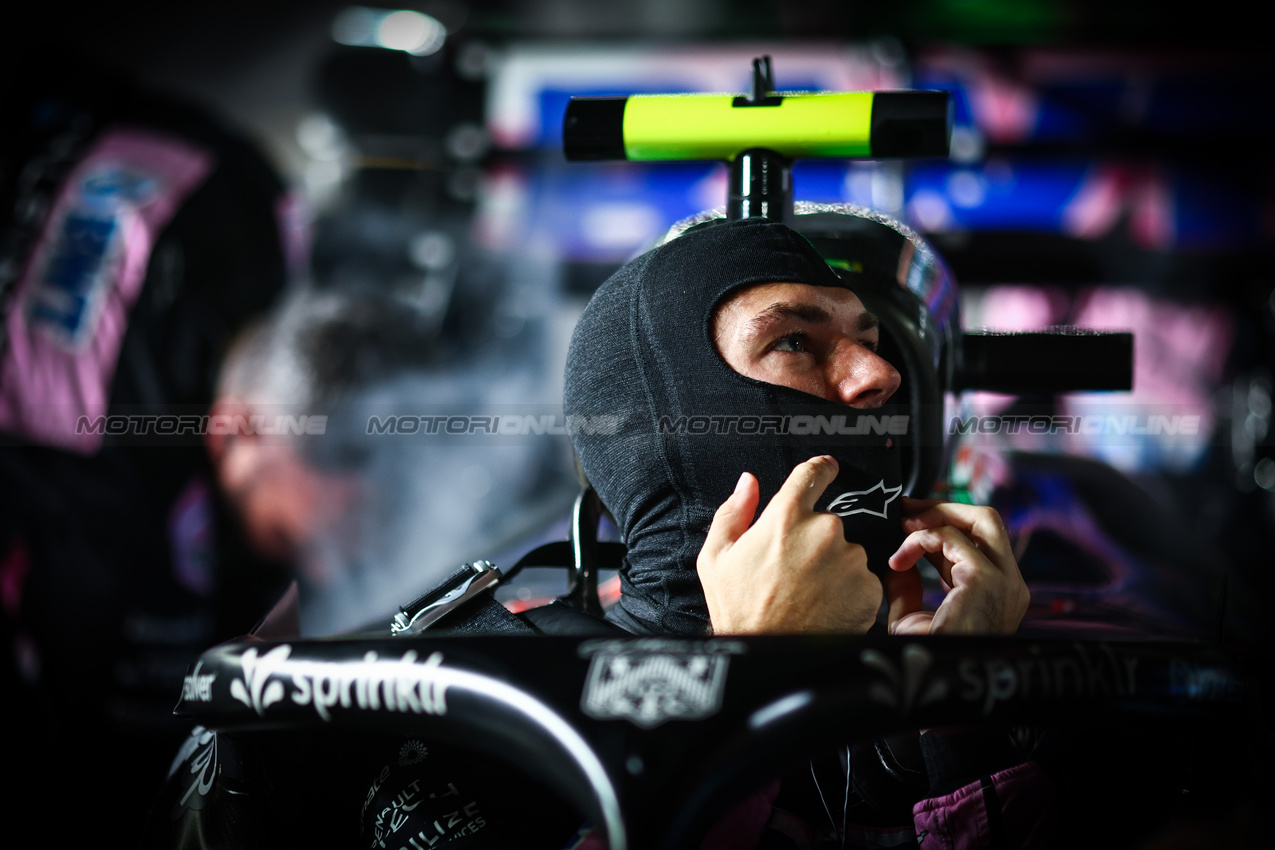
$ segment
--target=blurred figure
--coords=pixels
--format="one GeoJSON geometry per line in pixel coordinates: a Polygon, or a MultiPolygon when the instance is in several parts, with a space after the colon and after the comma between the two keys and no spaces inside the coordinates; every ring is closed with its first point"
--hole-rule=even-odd
{"type": "MultiPolygon", "coordinates": [[[[362,610],[359,599],[350,595],[356,563],[372,543],[365,532],[382,513],[381,491],[369,481],[369,448],[351,421],[349,405],[372,386],[429,368],[436,349],[420,312],[393,295],[368,291],[349,292],[304,290],[294,294],[269,317],[248,329],[233,345],[223,365],[205,439],[219,485],[246,537],[259,553],[288,563],[306,599],[306,613],[342,585],[342,604],[351,612],[362,610]]],[[[307,629],[324,627],[307,618],[307,629]]]]}
{"type": "Polygon", "coordinates": [[[305,570],[305,545],[324,527],[339,520],[357,498],[357,482],[337,469],[325,470],[315,449],[289,437],[326,436],[328,409],[359,380],[358,372],[384,374],[427,346],[408,331],[406,339],[394,339],[394,322],[406,315],[381,299],[363,299],[303,292],[294,296],[274,315],[248,329],[233,345],[221,372],[205,438],[223,492],[231,502],[249,540],[260,551],[305,570]]]}
{"type": "Polygon", "coordinates": [[[434,316],[406,293],[387,289],[335,288],[299,290],[234,343],[223,367],[205,438],[221,492],[232,506],[246,537],[260,552],[288,561],[298,582],[300,627],[305,635],[329,634],[387,622],[399,606],[435,584],[462,562],[491,555],[527,533],[543,530],[546,515],[566,515],[575,481],[562,472],[566,437],[547,434],[501,436],[487,425],[502,415],[524,425],[536,387],[517,371],[502,374],[478,341],[436,333],[434,316]],[[443,426],[479,423],[471,434],[443,426]]]}
{"type": "Polygon", "coordinates": [[[4,646],[0,671],[10,719],[4,731],[5,762],[22,783],[11,800],[16,811],[47,811],[54,795],[71,794],[70,804],[58,808],[61,828],[91,828],[95,837],[126,835],[142,818],[136,790],[159,781],[183,728],[170,713],[187,665],[206,646],[249,629],[287,577],[279,562],[254,554],[229,521],[197,430],[171,427],[197,421],[212,401],[215,372],[233,335],[285,291],[300,255],[292,197],[256,146],[191,104],[144,92],[104,69],[61,60],[53,67],[24,58],[21,73],[4,73],[0,102],[0,297],[0,625],[4,646]]]}

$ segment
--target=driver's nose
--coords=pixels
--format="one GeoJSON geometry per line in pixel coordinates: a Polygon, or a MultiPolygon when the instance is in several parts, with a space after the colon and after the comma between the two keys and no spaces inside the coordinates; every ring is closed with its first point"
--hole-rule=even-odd
{"type": "Polygon", "coordinates": [[[854,408],[867,409],[883,406],[898,389],[901,383],[901,375],[890,363],[866,346],[857,342],[847,341],[840,345],[828,362],[829,382],[839,401],[854,408]]]}

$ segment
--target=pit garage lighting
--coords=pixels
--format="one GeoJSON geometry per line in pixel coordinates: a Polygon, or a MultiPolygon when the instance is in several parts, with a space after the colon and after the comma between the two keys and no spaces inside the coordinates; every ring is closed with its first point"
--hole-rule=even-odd
{"type": "Polygon", "coordinates": [[[404,51],[417,56],[425,56],[435,53],[442,47],[446,37],[446,29],[438,20],[425,14],[410,10],[390,10],[352,5],[337,15],[332,24],[332,38],[339,43],[353,46],[376,47],[404,51]]]}

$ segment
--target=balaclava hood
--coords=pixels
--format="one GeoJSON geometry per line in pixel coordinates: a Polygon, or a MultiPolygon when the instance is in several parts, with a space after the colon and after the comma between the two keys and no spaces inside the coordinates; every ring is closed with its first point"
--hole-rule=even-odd
{"type": "Polygon", "coordinates": [[[621,598],[607,616],[635,633],[704,634],[710,624],[695,562],[717,507],[731,495],[741,472],[753,472],[760,484],[762,510],[797,464],[822,453],[836,457],[841,470],[815,507],[842,515],[848,539],[865,546],[873,572],[881,573],[903,537],[900,524],[901,474],[897,432],[908,420],[892,407],[862,410],[739,375],[718,354],[712,336],[713,309],[732,292],[756,283],[785,282],[848,288],[804,237],[777,221],[746,219],[703,224],[640,256],[615,273],[594,294],[576,328],[569,349],[564,396],[572,442],[588,480],[618,524],[627,547],[621,598]]]}

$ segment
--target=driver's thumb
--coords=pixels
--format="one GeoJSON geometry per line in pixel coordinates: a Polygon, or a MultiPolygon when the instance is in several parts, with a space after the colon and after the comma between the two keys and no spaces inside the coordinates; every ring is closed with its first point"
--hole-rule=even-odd
{"type": "Polygon", "coordinates": [[[745,472],[741,476],[732,495],[717,508],[701,553],[714,558],[727,550],[751,527],[759,500],[759,486],[757,480],[751,473],[745,472]]]}

